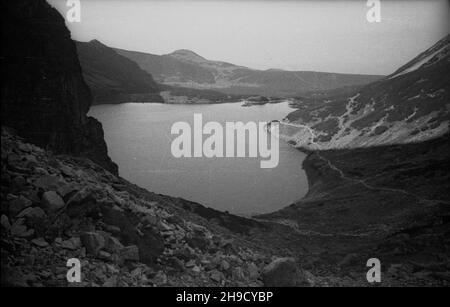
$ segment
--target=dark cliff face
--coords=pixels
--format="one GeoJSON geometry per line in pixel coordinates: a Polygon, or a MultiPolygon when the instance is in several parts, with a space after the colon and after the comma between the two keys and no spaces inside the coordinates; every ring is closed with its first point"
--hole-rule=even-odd
{"type": "Polygon", "coordinates": [[[67,153],[86,156],[113,173],[117,173],[118,169],[108,156],[101,125],[98,121],[86,115],[90,107],[92,98],[89,89],[83,79],[75,45],[61,15],[44,0],[19,0],[17,1],[3,1],[1,5],[2,17],[2,46],[1,50],[2,70],[2,92],[1,113],[2,125],[14,127],[21,136],[38,145],[49,149],[57,153],[67,153]]]}

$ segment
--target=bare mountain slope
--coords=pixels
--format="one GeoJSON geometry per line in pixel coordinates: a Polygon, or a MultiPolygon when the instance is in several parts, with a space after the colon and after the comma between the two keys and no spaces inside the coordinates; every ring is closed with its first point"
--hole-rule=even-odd
{"type": "Polygon", "coordinates": [[[446,37],[386,78],[358,89],[349,89],[327,95],[312,94],[298,99],[297,104],[298,110],[291,113],[283,122],[281,131],[282,137],[299,147],[314,149],[347,148],[386,144],[415,142],[440,136],[448,132],[450,101],[450,37],[446,37]]]}
{"type": "Polygon", "coordinates": [[[93,93],[93,104],[135,101],[145,101],[162,102],[163,100],[159,94],[159,90],[158,86],[150,74],[141,69],[137,64],[125,57],[117,53],[112,49],[97,40],[93,40],[89,42],[76,42],[79,59],[82,67],[83,77],[93,93]]]}

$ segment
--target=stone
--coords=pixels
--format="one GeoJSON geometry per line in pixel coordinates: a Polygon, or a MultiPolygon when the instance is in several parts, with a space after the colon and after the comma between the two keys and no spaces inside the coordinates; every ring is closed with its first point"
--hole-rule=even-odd
{"type": "Polygon", "coordinates": [[[249,264],[248,262],[246,269],[248,273],[249,278],[252,279],[257,279],[259,276],[259,270],[255,263],[251,262],[249,264]]]}
{"type": "Polygon", "coordinates": [[[32,204],[32,202],[28,199],[22,196],[19,196],[19,197],[9,202],[9,212],[11,216],[15,216],[20,212],[26,208],[31,206],[32,204]]]}
{"type": "Polygon", "coordinates": [[[295,260],[292,258],[278,258],[273,261],[268,265],[264,269],[262,275],[264,286],[269,287],[290,287],[297,286],[300,281],[299,279],[300,275],[295,260]]]}
{"type": "Polygon", "coordinates": [[[236,253],[236,249],[235,244],[233,239],[226,239],[228,240],[223,240],[221,243],[221,247],[224,252],[227,253],[232,254],[236,253]]]}
{"type": "Polygon", "coordinates": [[[105,224],[104,229],[107,231],[113,234],[120,234],[121,230],[119,227],[111,225],[106,225],[105,224]]]}
{"type": "Polygon", "coordinates": [[[43,194],[42,199],[42,204],[47,212],[55,212],[59,210],[65,206],[64,200],[54,191],[48,191],[43,194]]]}
{"type": "Polygon", "coordinates": [[[25,162],[25,166],[28,168],[33,168],[38,166],[39,164],[35,156],[31,155],[27,155],[24,157],[26,161],[25,162]]]}
{"type": "Polygon", "coordinates": [[[194,260],[190,260],[185,264],[186,268],[191,268],[195,266],[196,264],[194,260]]]}
{"type": "Polygon", "coordinates": [[[63,164],[63,165],[59,166],[61,167],[59,168],[62,174],[68,177],[74,177],[74,173],[72,169],[68,166],[63,164]]]}
{"type": "Polygon", "coordinates": [[[34,189],[30,189],[30,190],[21,191],[21,195],[25,197],[31,201],[33,203],[40,203],[40,196],[38,195],[38,191],[34,189]]]}
{"type": "Polygon", "coordinates": [[[167,275],[162,271],[158,271],[156,275],[153,277],[151,281],[158,286],[165,285],[167,282],[167,275]]]}
{"type": "Polygon", "coordinates": [[[52,272],[48,270],[44,270],[39,272],[38,271],[38,275],[43,278],[46,279],[50,278],[52,276],[52,272]]]}
{"type": "Polygon", "coordinates": [[[226,260],[222,260],[220,264],[221,269],[224,271],[226,271],[230,269],[230,265],[226,260]]]}
{"type": "Polygon", "coordinates": [[[33,184],[35,187],[43,189],[44,191],[57,190],[58,188],[63,182],[58,176],[54,175],[44,175],[36,180],[33,184]]]}
{"type": "Polygon", "coordinates": [[[139,250],[137,246],[135,245],[131,245],[121,249],[119,252],[121,262],[122,261],[139,261],[140,257],[139,256],[139,250]]]}
{"type": "Polygon", "coordinates": [[[62,248],[72,250],[76,250],[80,248],[81,246],[81,242],[80,238],[74,237],[71,238],[67,240],[63,241],[60,243],[62,248]]]}
{"type": "Polygon", "coordinates": [[[179,259],[176,257],[172,257],[170,261],[171,266],[177,271],[183,272],[185,271],[185,267],[183,262],[179,259]]]}
{"type": "Polygon", "coordinates": [[[24,259],[24,264],[26,265],[33,266],[35,264],[36,258],[34,255],[26,255],[24,259]]]}
{"type": "Polygon", "coordinates": [[[96,278],[99,280],[105,280],[106,278],[105,273],[101,267],[97,267],[92,271],[91,272],[95,277],[96,278]]]}
{"type": "Polygon", "coordinates": [[[79,252],[80,257],[85,258],[87,253],[86,250],[85,246],[84,248],[83,246],[80,250],[80,254],[79,252]]]}
{"type": "Polygon", "coordinates": [[[166,223],[162,221],[160,221],[159,226],[160,230],[163,231],[170,231],[174,229],[174,227],[173,226],[166,223]]]}
{"type": "Polygon", "coordinates": [[[132,278],[142,278],[142,277],[144,273],[144,268],[142,267],[138,267],[134,269],[133,269],[130,274],[132,278]]]}
{"type": "Polygon", "coordinates": [[[92,194],[92,190],[88,187],[86,187],[76,193],[67,201],[67,205],[70,206],[75,205],[79,205],[86,201],[92,194]]]}
{"type": "Polygon", "coordinates": [[[48,242],[46,242],[44,238],[40,237],[38,238],[34,238],[36,239],[31,240],[32,243],[37,246],[43,248],[48,246],[49,245],[48,242]]]}
{"type": "Polygon", "coordinates": [[[214,281],[218,283],[219,283],[223,280],[224,280],[225,277],[224,277],[223,273],[217,270],[214,270],[209,273],[210,274],[210,278],[214,281]]]}
{"type": "Polygon", "coordinates": [[[106,264],[106,268],[109,273],[112,274],[117,274],[121,271],[118,268],[111,264],[106,264]]]}
{"type": "Polygon", "coordinates": [[[231,275],[233,278],[233,280],[241,281],[245,279],[245,277],[244,270],[240,267],[233,267],[231,271],[231,275]]]}
{"type": "Polygon", "coordinates": [[[174,251],[174,255],[178,258],[185,261],[188,261],[194,257],[194,253],[192,249],[188,247],[183,247],[185,248],[181,248],[174,251]]]}
{"type": "Polygon", "coordinates": [[[36,167],[35,166],[34,171],[36,174],[44,176],[49,175],[48,171],[45,169],[41,167],[36,167]]]}
{"type": "Polygon", "coordinates": [[[18,218],[12,225],[10,231],[11,235],[18,237],[27,238],[28,238],[34,235],[34,229],[27,229],[27,228],[24,223],[25,223],[25,219],[23,218],[18,218]]]}
{"type": "Polygon", "coordinates": [[[109,253],[105,251],[101,250],[100,252],[99,250],[98,257],[98,258],[106,260],[112,259],[111,258],[112,255],[109,253]]]}
{"type": "Polygon", "coordinates": [[[201,236],[193,236],[195,237],[187,238],[186,237],[186,241],[189,245],[190,246],[195,249],[196,248],[201,249],[199,250],[205,251],[209,245],[210,242],[205,237],[201,236]]]}
{"type": "Polygon", "coordinates": [[[33,148],[31,144],[27,143],[18,143],[18,148],[22,151],[29,153],[32,152],[33,148]]]}
{"type": "Polygon", "coordinates": [[[1,215],[0,222],[1,220],[1,226],[2,226],[4,230],[9,231],[11,227],[11,225],[7,216],[5,215],[1,215]]]}
{"type": "Polygon", "coordinates": [[[117,238],[110,236],[108,236],[106,240],[105,249],[107,251],[112,253],[116,253],[123,249],[124,246],[121,243],[117,238]]]}
{"type": "Polygon", "coordinates": [[[200,233],[200,234],[205,232],[206,230],[206,228],[200,225],[190,222],[187,223],[187,224],[189,228],[190,228],[195,232],[200,233]]]}
{"type": "Polygon", "coordinates": [[[117,276],[113,276],[109,278],[103,283],[103,285],[101,286],[106,287],[117,287],[118,282],[118,278],[117,276]]]}
{"type": "Polygon", "coordinates": [[[69,194],[78,190],[79,188],[74,184],[73,184],[67,183],[69,184],[64,184],[60,185],[57,189],[57,193],[62,197],[64,197],[69,194]]]}
{"type": "Polygon", "coordinates": [[[44,210],[38,207],[28,207],[22,211],[16,216],[20,218],[23,217],[24,217],[28,219],[44,219],[46,216],[46,214],[44,210]]]}
{"type": "Polygon", "coordinates": [[[88,253],[93,255],[97,255],[99,251],[105,247],[105,242],[106,244],[104,237],[100,234],[96,232],[84,232],[80,234],[80,239],[82,244],[86,249],[88,253]]]}
{"type": "Polygon", "coordinates": [[[142,218],[142,222],[146,225],[153,226],[157,226],[159,221],[157,217],[155,216],[150,215],[146,215],[146,216],[142,218]]]}

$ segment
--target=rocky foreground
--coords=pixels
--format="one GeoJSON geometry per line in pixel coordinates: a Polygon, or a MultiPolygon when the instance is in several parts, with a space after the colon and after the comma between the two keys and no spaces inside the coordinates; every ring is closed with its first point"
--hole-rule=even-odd
{"type": "Polygon", "coordinates": [[[306,198],[280,211],[252,219],[240,217],[210,209],[186,200],[151,193],[114,175],[87,159],[64,155],[56,155],[23,141],[8,129],[2,129],[1,226],[1,255],[2,285],[7,286],[370,286],[366,279],[368,258],[379,258],[382,264],[382,286],[442,286],[450,284],[449,198],[448,193],[448,139],[439,139],[422,144],[355,151],[316,152],[309,155],[304,165],[310,180],[310,190],[306,198]],[[81,260],[82,283],[68,283],[66,279],[68,268],[66,264],[71,257],[81,260]],[[380,167],[384,168],[380,177],[380,167]]]}
{"type": "Polygon", "coordinates": [[[261,227],[257,222],[217,212],[183,200],[154,194],[139,188],[105,170],[87,159],[55,155],[40,148],[24,142],[8,129],[2,129],[1,144],[2,173],[1,180],[1,253],[2,285],[13,286],[65,286],[69,285],[96,286],[229,286],[296,285],[300,274],[294,259],[276,257],[243,239],[242,233],[253,227],[261,227]],[[81,262],[82,282],[69,284],[66,279],[68,268],[65,263],[71,258],[78,258],[81,262]]]}

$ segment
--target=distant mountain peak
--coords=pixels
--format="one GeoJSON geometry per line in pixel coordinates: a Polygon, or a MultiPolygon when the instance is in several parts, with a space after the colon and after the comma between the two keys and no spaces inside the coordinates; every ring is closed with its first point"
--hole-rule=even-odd
{"type": "Polygon", "coordinates": [[[104,45],[104,44],[100,42],[100,41],[96,39],[93,39],[91,40],[87,43],[94,44],[104,45]]]}
{"type": "Polygon", "coordinates": [[[96,48],[100,50],[103,49],[108,49],[109,47],[104,44],[100,41],[96,39],[93,39],[86,43],[89,44],[91,46],[96,48]]]}
{"type": "Polygon", "coordinates": [[[206,61],[206,59],[194,52],[190,50],[186,49],[179,49],[167,55],[174,57],[178,59],[196,62],[201,62],[206,61]]]}

